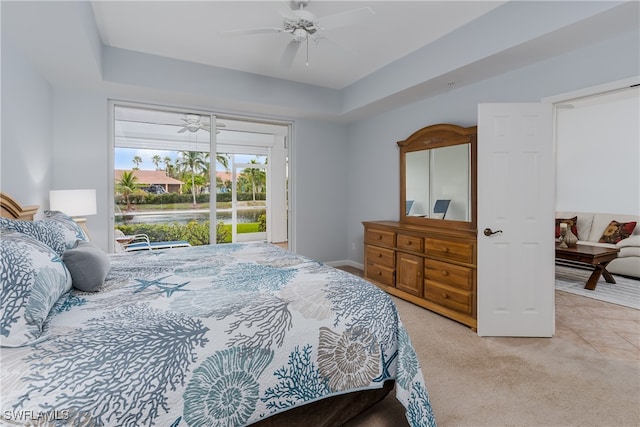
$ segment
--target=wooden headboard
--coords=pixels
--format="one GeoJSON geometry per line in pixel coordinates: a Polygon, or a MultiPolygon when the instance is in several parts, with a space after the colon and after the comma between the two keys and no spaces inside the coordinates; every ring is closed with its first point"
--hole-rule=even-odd
{"type": "Polygon", "coordinates": [[[39,206],[38,205],[28,206],[22,206],[17,202],[10,196],[4,193],[0,192],[0,202],[1,216],[7,218],[23,220],[27,220],[31,221],[38,210],[39,206]]]}

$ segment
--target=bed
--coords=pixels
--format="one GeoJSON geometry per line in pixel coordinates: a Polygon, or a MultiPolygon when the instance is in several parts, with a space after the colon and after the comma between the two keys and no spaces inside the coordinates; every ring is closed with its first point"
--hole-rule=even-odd
{"type": "MultiPolygon", "coordinates": [[[[95,255],[107,276],[90,292],[74,286],[83,279],[67,255],[80,248],[83,236],[65,214],[47,212],[45,219],[32,221],[37,207],[22,208],[10,197],[2,194],[2,261],[2,328],[0,332],[1,404],[0,425],[162,426],[295,426],[319,426],[340,425],[384,398],[393,388],[411,426],[436,426],[419,361],[389,295],[356,276],[266,243],[245,243],[95,255]],[[65,244],[61,249],[42,236],[53,228],[65,244]]],[[[88,270],[94,261],[84,257],[79,270],[88,270]]],[[[81,246],[95,251],[87,241],[81,246]]]]}

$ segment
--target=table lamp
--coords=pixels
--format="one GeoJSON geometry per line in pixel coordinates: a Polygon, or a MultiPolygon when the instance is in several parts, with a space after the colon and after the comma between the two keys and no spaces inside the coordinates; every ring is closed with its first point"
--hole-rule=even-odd
{"type": "Polygon", "coordinates": [[[96,189],[75,189],[73,190],[52,190],[49,192],[50,200],[50,210],[63,212],[73,218],[76,223],[78,223],[88,237],[89,235],[86,225],[86,215],[95,215],[97,212],[96,189]]]}

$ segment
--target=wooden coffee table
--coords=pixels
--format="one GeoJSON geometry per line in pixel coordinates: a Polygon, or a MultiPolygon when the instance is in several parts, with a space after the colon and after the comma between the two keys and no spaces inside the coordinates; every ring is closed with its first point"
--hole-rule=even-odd
{"type": "Polygon", "coordinates": [[[588,264],[595,267],[585,286],[585,289],[595,290],[598,281],[602,275],[607,282],[615,284],[616,282],[612,275],[606,270],[606,266],[613,260],[617,258],[619,249],[586,245],[579,244],[573,247],[565,248],[560,248],[557,242],[556,247],[555,258],[561,260],[568,261],[568,264],[574,263],[581,264],[588,264]]]}

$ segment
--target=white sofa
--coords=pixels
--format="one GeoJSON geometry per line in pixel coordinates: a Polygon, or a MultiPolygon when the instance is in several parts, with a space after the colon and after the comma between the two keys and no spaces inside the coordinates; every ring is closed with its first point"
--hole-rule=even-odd
{"type": "Polygon", "coordinates": [[[607,270],[613,274],[618,274],[632,277],[640,279],[640,216],[634,215],[594,213],[577,212],[556,212],[556,218],[570,219],[577,216],[578,244],[590,245],[608,247],[615,247],[619,248],[618,258],[614,260],[607,266],[607,270]],[[600,243],[599,240],[605,230],[612,220],[624,223],[636,221],[636,226],[631,236],[622,240],[615,244],[605,243],[600,243]]]}

